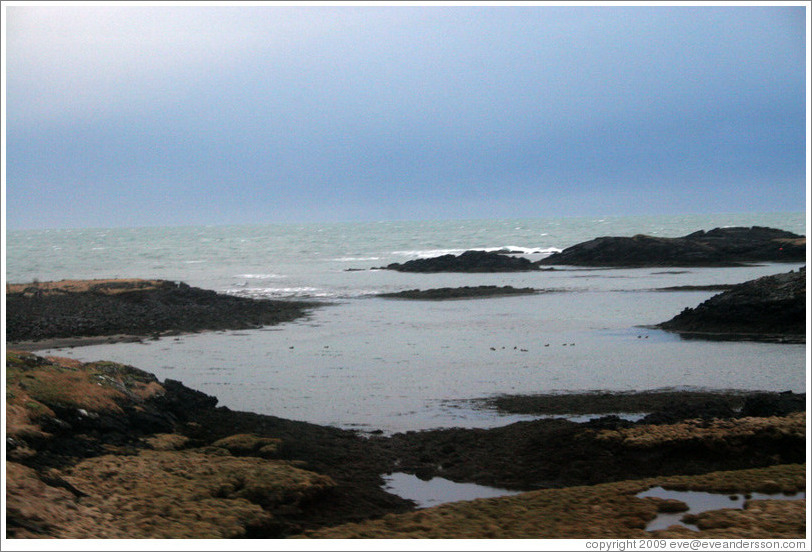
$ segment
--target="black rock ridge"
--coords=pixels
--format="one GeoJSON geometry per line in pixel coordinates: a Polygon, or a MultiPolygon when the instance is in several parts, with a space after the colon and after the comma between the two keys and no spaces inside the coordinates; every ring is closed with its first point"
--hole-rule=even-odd
{"type": "Polygon", "coordinates": [[[736,266],[744,263],[763,262],[803,262],[805,258],[805,237],[790,232],[771,228],[754,226],[719,228],[708,231],[698,231],[682,237],[668,238],[640,235],[629,237],[601,237],[571,246],[538,262],[542,265],[604,266],[629,267],[672,266],[736,266]]]}

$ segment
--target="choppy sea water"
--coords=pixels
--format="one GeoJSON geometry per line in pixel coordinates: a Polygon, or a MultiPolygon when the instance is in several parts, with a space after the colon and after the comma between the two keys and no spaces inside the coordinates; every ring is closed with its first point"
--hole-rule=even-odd
{"type": "Polygon", "coordinates": [[[355,429],[391,432],[439,427],[491,427],[524,418],[471,409],[465,400],[501,394],[678,388],[804,391],[805,387],[805,345],[684,340],[675,335],[641,327],[662,322],[712,296],[714,292],[661,292],[655,288],[685,285],[730,284],[798,268],[801,264],[776,264],[731,268],[569,270],[505,274],[407,274],[373,269],[394,262],[473,249],[512,249],[535,259],[596,236],[646,234],[671,237],[720,226],[771,226],[806,235],[803,213],[771,214],[474,221],[404,222],[171,228],[8,231],[7,278],[9,282],[79,278],[136,277],[176,280],[217,291],[250,297],[307,298],[326,303],[304,319],[261,330],[207,333],[164,338],[160,340],[45,351],[82,360],[113,360],[130,364],[213,395],[230,408],[355,429]],[[536,295],[438,302],[394,300],[375,297],[375,293],[463,285],[509,285],[550,290],[536,295]]]}

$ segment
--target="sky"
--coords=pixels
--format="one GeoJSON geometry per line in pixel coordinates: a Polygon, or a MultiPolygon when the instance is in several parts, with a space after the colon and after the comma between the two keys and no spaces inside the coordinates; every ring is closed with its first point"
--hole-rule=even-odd
{"type": "Polygon", "coordinates": [[[7,229],[349,221],[554,217],[604,215],[804,211],[806,204],[806,150],[807,13],[804,5],[722,6],[613,5],[343,4],[154,4],[146,5],[4,2],[5,207],[7,229]]]}

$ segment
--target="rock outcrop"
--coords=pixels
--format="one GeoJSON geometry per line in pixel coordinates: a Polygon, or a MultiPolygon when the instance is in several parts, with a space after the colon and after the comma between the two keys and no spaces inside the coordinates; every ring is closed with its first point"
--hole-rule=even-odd
{"type": "Polygon", "coordinates": [[[539,269],[537,265],[523,257],[516,257],[494,252],[471,250],[457,256],[449,254],[431,258],[410,260],[404,263],[394,263],[381,268],[403,272],[435,273],[440,272],[459,272],[482,273],[532,271],[539,269]]]}
{"type": "Polygon", "coordinates": [[[755,226],[750,228],[744,227],[718,228],[708,231],[699,231],[679,238],[666,238],[643,235],[628,237],[601,237],[572,246],[539,261],[540,265],[607,266],[620,267],[695,266],[735,266],[743,263],[764,262],[803,262],[805,258],[805,238],[793,233],[776,229],[755,226]]]}
{"type": "Polygon", "coordinates": [[[148,336],[163,333],[252,328],[288,321],[304,315],[315,303],[274,300],[258,300],[221,294],[180,283],[158,280],[107,280],[96,282],[50,282],[11,286],[7,289],[6,339],[11,342],[30,341],[67,337],[125,335],[148,336]]]}
{"type": "Polygon", "coordinates": [[[686,333],[764,339],[775,338],[794,341],[804,341],[806,332],[806,271],[803,267],[798,271],[763,277],[740,284],[725,292],[716,295],[694,308],[687,308],[670,320],[659,325],[663,329],[686,333]]]}

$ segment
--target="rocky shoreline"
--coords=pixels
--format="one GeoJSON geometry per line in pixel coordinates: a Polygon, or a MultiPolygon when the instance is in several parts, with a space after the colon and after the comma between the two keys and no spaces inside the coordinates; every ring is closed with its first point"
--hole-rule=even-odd
{"type": "Polygon", "coordinates": [[[708,404],[708,398],[685,392],[628,394],[602,409],[593,396],[570,396],[570,406],[536,397],[537,404],[547,403],[545,411],[562,413],[578,403],[587,413],[607,408],[624,411],[660,407],[670,417],[634,423],[597,413],[589,423],[576,423],[560,418],[517,423],[489,430],[451,429],[364,437],[355,432],[216,407],[217,399],[134,368],[110,362],[81,363],[72,359],[44,358],[23,351],[10,351],[6,357],[7,427],[7,525],[9,538],[200,538],[281,538],[302,535],[326,537],[325,527],[352,536],[352,527],[385,516],[393,521],[415,509],[412,502],[385,492],[381,475],[399,470],[427,479],[434,476],[519,490],[561,489],[662,476],[684,476],[805,463],[805,398],[794,394],[715,394],[716,401],[744,405],[737,412],[708,404]]]}

